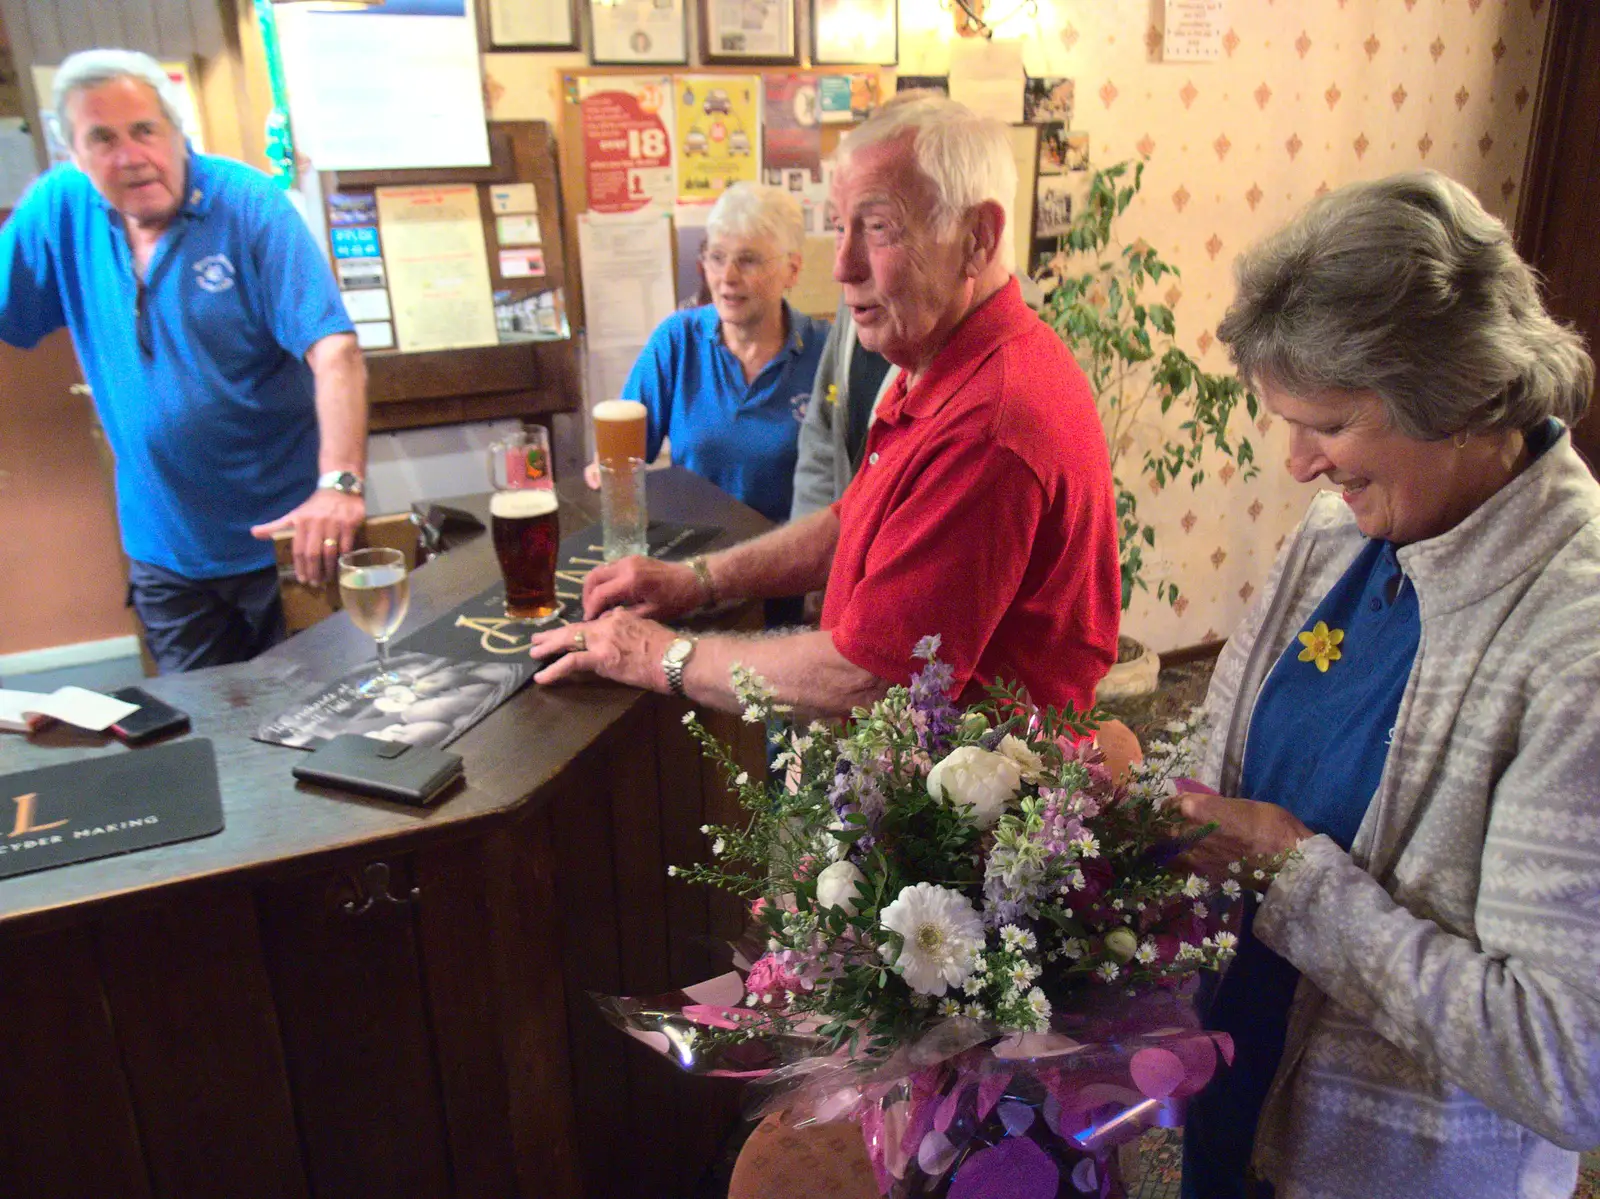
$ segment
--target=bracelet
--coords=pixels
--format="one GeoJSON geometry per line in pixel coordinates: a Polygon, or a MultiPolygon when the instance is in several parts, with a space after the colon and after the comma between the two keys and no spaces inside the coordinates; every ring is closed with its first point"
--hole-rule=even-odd
{"type": "Polygon", "coordinates": [[[711,573],[706,558],[702,555],[697,555],[688,559],[687,564],[693,572],[703,591],[705,597],[702,603],[702,607],[712,607],[717,601],[716,592],[711,573]]]}

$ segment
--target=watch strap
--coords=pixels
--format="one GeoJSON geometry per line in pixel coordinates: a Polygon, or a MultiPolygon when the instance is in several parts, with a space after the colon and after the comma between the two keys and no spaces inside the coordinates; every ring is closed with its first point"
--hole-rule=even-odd
{"type": "Polygon", "coordinates": [[[329,489],[353,496],[360,497],[364,495],[364,481],[362,477],[350,471],[341,470],[325,472],[317,479],[317,489],[329,489]]]}
{"type": "Polygon", "coordinates": [[[685,667],[695,645],[693,638],[679,638],[670,643],[662,659],[662,668],[671,693],[679,698],[687,698],[684,682],[685,667]],[[679,646],[687,643],[686,648],[679,652],[679,646]]]}

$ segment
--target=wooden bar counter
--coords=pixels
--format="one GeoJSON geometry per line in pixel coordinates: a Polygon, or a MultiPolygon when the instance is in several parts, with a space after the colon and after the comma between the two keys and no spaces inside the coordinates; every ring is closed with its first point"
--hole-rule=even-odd
{"type": "MultiPolygon", "coordinates": [[[[681,725],[684,703],[604,683],[526,688],[450,747],[465,756],[467,787],[430,810],[295,784],[289,771],[302,752],[249,740],[258,724],[374,652],[341,613],[251,663],[147,681],[149,690],[185,711],[216,748],[227,826],[220,835],[0,881],[0,1195],[33,1199],[519,1197],[546,1199],[688,1195],[738,1110],[735,1084],[690,1078],[604,1024],[585,992],[653,993],[719,972],[714,946],[737,930],[738,910],[666,877],[665,866],[704,858],[701,823],[728,817],[730,801],[681,725]]],[[[695,476],[674,468],[650,475],[651,516],[723,527],[722,544],[760,532],[766,521],[695,476]]],[[[417,571],[403,636],[489,586],[497,569],[485,535],[417,571]]],[[[61,727],[29,738],[0,734],[0,774],[134,749],[61,727]]],[[[574,531],[595,518],[594,497],[564,491],[563,530],[574,531]]],[[[725,718],[719,727],[760,760],[759,736],[725,718]]]]}

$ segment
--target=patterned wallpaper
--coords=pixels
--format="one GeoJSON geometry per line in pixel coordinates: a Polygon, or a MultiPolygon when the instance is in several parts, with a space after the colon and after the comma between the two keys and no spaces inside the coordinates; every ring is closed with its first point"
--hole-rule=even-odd
{"type": "MultiPolygon", "coordinates": [[[[1025,11],[1001,24],[997,36],[1022,40],[1028,74],[1076,77],[1076,128],[1089,132],[1098,165],[1141,154],[1148,158],[1143,192],[1124,220],[1124,231],[1156,244],[1183,273],[1176,313],[1180,341],[1211,371],[1228,370],[1226,354],[1211,335],[1231,296],[1231,261],[1247,245],[1280,225],[1316,194],[1346,182],[1426,166],[1449,173],[1474,189],[1489,210],[1512,224],[1519,197],[1548,10],[1545,0],[1226,0],[1223,59],[1203,65],[1159,62],[1161,0],[1039,0],[1036,15],[1025,11]]],[[[1141,509],[1158,524],[1157,560],[1183,591],[1176,610],[1144,596],[1136,599],[1125,627],[1162,650],[1226,636],[1267,574],[1276,550],[1301,516],[1313,488],[1296,484],[1281,466],[1287,451],[1283,428],[1264,415],[1252,431],[1261,473],[1248,484],[1228,468],[1213,470],[1197,492],[1182,484],[1164,494],[1141,491],[1141,509]]],[[[948,63],[948,15],[932,0],[902,0],[902,73],[940,74],[948,63]]],[[[1012,13],[1013,0],[990,0],[991,14],[1012,13]]]]}

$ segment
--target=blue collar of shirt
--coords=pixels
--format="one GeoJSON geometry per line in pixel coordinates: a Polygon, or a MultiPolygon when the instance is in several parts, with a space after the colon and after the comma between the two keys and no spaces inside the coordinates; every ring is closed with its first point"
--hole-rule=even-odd
{"type": "MultiPolygon", "coordinates": [[[[702,336],[713,344],[723,345],[721,322],[714,304],[706,304],[695,310],[702,336]]],[[[788,336],[777,357],[790,353],[797,354],[804,351],[804,338],[792,309],[784,299],[782,303],[785,327],[789,330],[788,336]]]]}

